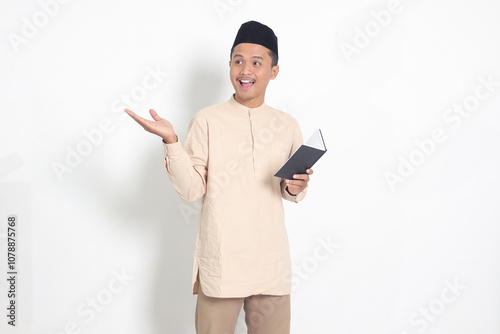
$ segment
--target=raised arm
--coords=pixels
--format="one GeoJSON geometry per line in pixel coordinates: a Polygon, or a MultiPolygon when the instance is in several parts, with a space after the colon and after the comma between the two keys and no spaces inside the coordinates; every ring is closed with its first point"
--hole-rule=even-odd
{"type": "Polygon", "coordinates": [[[153,109],[149,109],[154,121],[147,120],[137,115],[128,109],[124,110],[147,131],[163,138],[164,156],[166,171],[173,186],[182,199],[188,202],[194,202],[206,193],[206,187],[208,156],[208,140],[206,122],[202,121],[195,115],[189,125],[184,148],[180,143],[177,136],[174,132],[171,123],[166,120],[159,117],[153,109]]]}

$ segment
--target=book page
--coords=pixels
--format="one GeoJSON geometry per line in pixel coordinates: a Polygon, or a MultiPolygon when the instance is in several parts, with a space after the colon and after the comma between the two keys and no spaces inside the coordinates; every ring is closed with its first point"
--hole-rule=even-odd
{"type": "Polygon", "coordinates": [[[304,145],[315,148],[319,150],[323,150],[324,151],[326,150],[320,129],[317,129],[311,136],[304,145]]]}

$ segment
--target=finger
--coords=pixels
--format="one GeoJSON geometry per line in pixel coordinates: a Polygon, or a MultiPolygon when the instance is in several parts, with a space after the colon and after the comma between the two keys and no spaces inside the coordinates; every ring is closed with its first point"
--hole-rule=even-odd
{"type": "Polygon", "coordinates": [[[294,186],[303,185],[305,181],[303,180],[288,180],[287,179],[286,184],[290,186],[294,186]]]}
{"type": "Polygon", "coordinates": [[[151,109],[149,111],[154,120],[157,121],[161,120],[162,118],[158,116],[158,115],[155,110],[151,109]]]}
{"type": "Polygon", "coordinates": [[[313,174],[313,170],[311,169],[307,169],[306,172],[307,173],[310,175],[311,174],[313,174]]]}
{"type": "Polygon", "coordinates": [[[141,125],[141,126],[146,127],[148,126],[150,121],[143,118],[139,116],[130,110],[128,109],[124,109],[127,114],[129,114],[135,121],[141,125]]]}
{"type": "Polygon", "coordinates": [[[126,108],[123,110],[129,115],[132,117],[136,114],[130,110],[126,108]]]}
{"type": "Polygon", "coordinates": [[[138,119],[142,118],[136,114],[135,113],[128,109],[124,109],[125,112],[135,120],[138,121],[138,119]]]}
{"type": "Polygon", "coordinates": [[[295,174],[294,176],[293,174],[293,179],[309,180],[309,178],[308,174],[295,174]]]}
{"type": "Polygon", "coordinates": [[[297,194],[298,193],[302,192],[302,190],[306,187],[298,186],[290,186],[290,185],[286,188],[288,188],[289,192],[297,194]]]}

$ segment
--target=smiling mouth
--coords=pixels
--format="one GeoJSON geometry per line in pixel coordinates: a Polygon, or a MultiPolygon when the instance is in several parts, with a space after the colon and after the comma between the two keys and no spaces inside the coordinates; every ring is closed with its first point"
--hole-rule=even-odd
{"type": "Polygon", "coordinates": [[[241,79],[239,80],[238,80],[240,84],[240,88],[241,87],[245,90],[247,90],[251,88],[254,84],[254,81],[249,79],[241,79]]]}

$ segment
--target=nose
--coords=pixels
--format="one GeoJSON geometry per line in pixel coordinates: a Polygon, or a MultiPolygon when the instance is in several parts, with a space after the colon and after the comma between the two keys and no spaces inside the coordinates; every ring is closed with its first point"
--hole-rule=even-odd
{"type": "Polygon", "coordinates": [[[252,72],[252,64],[248,62],[245,62],[245,63],[241,68],[240,74],[243,75],[250,75],[252,72]]]}

